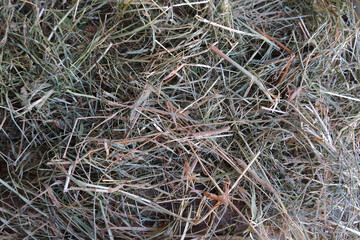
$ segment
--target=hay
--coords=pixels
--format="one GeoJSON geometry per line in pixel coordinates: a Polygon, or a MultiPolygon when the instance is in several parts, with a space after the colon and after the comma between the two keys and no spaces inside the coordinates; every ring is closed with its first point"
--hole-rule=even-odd
{"type": "Polygon", "coordinates": [[[0,144],[0,238],[115,239],[352,239],[360,237],[359,216],[360,70],[359,25],[350,1],[247,1],[55,1],[6,1],[0,8],[0,144]]]}

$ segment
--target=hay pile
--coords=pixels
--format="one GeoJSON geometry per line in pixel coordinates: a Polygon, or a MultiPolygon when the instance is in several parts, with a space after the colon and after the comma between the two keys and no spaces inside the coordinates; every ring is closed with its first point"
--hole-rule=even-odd
{"type": "Polygon", "coordinates": [[[359,25],[350,1],[287,1],[283,0],[203,1],[14,1],[6,0],[0,9],[0,238],[7,239],[319,239],[355,239],[360,237],[359,221],[360,69],[359,25]]]}

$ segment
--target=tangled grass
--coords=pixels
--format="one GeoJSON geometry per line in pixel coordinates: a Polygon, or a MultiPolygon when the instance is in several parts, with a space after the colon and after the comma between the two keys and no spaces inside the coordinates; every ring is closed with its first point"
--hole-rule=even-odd
{"type": "Polygon", "coordinates": [[[0,239],[306,239],[359,239],[360,87],[360,66],[359,25],[351,1],[308,1],[265,0],[221,1],[128,1],[16,1],[6,0],[0,8],[0,212],[0,239]]]}

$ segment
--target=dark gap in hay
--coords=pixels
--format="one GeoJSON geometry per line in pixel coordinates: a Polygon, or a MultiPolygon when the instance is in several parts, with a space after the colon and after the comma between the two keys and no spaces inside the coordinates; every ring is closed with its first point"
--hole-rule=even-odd
{"type": "Polygon", "coordinates": [[[52,24],[46,21],[42,21],[38,24],[40,24],[41,33],[45,36],[44,37],[48,38],[52,31],[52,24]]]}
{"type": "Polygon", "coordinates": [[[2,22],[4,23],[0,24],[0,37],[3,38],[7,27],[7,23],[6,22],[2,22]]]}
{"type": "MultiPolygon", "coordinates": [[[[7,146],[10,146],[9,140],[12,141],[16,142],[20,140],[21,136],[21,134],[19,130],[13,120],[7,115],[7,117],[0,131],[0,139],[1,143],[0,146],[3,151],[11,149],[7,146]]],[[[6,111],[0,109],[0,112],[4,113],[6,111]]],[[[3,113],[1,116],[5,116],[3,113]]],[[[19,125],[19,122],[16,123],[19,125]]]]}
{"type": "Polygon", "coordinates": [[[311,52],[315,49],[315,46],[312,44],[308,44],[306,45],[301,49],[302,53],[306,53],[311,52]]]}
{"type": "MultiPolygon", "coordinates": [[[[0,147],[1,145],[0,152],[1,153],[0,160],[0,179],[6,179],[9,173],[8,170],[8,168],[10,164],[6,159],[6,157],[13,157],[9,154],[11,154],[9,150],[8,151],[4,142],[0,141],[0,147]]],[[[0,139],[2,139],[2,137],[0,134],[0,139]]]]}
{"type": "MultiPolygon", "coordinates": [[[[198,14],[199,14],[199,10],[193,8],[189,6],[183,6],[179,7],[174,7],[173,10],[175,16],[180,20],[180,19],[183,20],[189,20],[193,18],[198,14]]],[[[168,6],[171,6],[171,4],[168,4],[168,6]]],[[[197,5],[200,7],[201,7],[201,5],[197,5]]],[[[204,6],[203,4],[202,6],[204,6]]]]}
{"type": "MultiPolygon", "coordinates": [[[[9,77],[14,76],[18,77],[20,75],[18,74],[22,74],[30,76],[27,72],[27,70],[25,68],[20,65],[18,65],[15,63],[14,65],[8,68],[8,75],[9,77]]],[[[21,60],[25,60],[26,63],[26,60],[24,59],[21,60]]]]}
{"type": "Polygon", "coordinates": [[[26,3],[22,2],[24,3],[19,4],[15,7],[16,11],[18,11],[21,15],[29,17],[31,17],[31,14],[35,13],[35,9],[32,4],[26,3]]]}
{"type": "MultiPolygon", "coordinates": [[[[223,229],[228,227],[232,224],[231,230],[227,229],[220,231],[216,231],[217,234],[224,235],[230,232],[232,234],[241,234],[248,226],[243,221],[239,219],[236,212],[230,207],[226,207],[226,211],[223,206],[219,206],[222,218],[218,220],[219,215],[216,217],[215,215],[211,215],[210,219],[198,224],[193,225],[187,232],[192,233],[202,234],[209,230],[209,221],[214,218],[218,229],[223,229]]],[[[200,205],[200,199],[195,199],[188,203],[187,207],[183,214],[185,216],[189,215],[190,204],[193,210],[191,216],[195,217],[197,209],[200,205]]],[[[209,200],[210,206],[208,207],[204,207],[201,211],[200,217],[204,216],[217,202],[213,200],[209,200]]],[[[162,208],[163,207],[169,210],[175,210],[179,208],[179,204],[177,207],[174,203],[168,204],[162,204],[162,208]]],[[[234,204],[238,209],[242,209],[245,205],[242,203],[234,200],[234,204]]],[[[163,220],[169,222],[172,220],[168,216],[163,216],[163,220]]],[[[179,230],[179,234],[183,233],[184,228],[184,224],[179,230]]],[[[197,190],[201,189],[204,185],[197,185],[202,187],[196,187],[197,190]]]]}
{"type": "MultiPolygon", "coordinates": [[[[219,212],[217,216],[213,215],[215,214],[210,215],[209,219],[193,226],[188,230],[188,233],[199,234],[204,234],[209,231],[211,232],[215,230],[216,235],[227,235],[225,234],[238,235],[243,236],[243,232],[248,228],[248,225],[241,220],[238,216],[236,212],[230,207],[219,206],[219,212]],[[215,221],[212,223],[211,225],[211,221],[215,221]],[[216,226],[216,229],[213,228],[216,226]]],[[[234,202],[234,204],[238,209],[242,209],[243,204],[234,202]]],[[[204,208],[201,215],[205,215],[210,209],[204,208]]],[[[216,201],[210,201],[214,204],[211,205],[215,205],[216,201]]],[[[197,204],[193,204],[193,207],[196,207],[197,204]]],[[[181,228],[180,233],[184,230],[181,228]]],[[[189,213],[185,213],[186,216],[189,213]]]]}

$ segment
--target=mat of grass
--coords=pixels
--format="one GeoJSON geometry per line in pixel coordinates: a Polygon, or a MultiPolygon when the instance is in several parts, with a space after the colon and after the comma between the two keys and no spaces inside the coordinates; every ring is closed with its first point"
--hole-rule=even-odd
{"type": "Polygon", "coordinates": [[[360,238],[359,220],[360,104],[360,66],[359,25],[351,1],[288,1],[284,0],[202,1],[84,1],[16,1],[4,0],[0,10],[0,239],[347,239],[360,238]]]}

